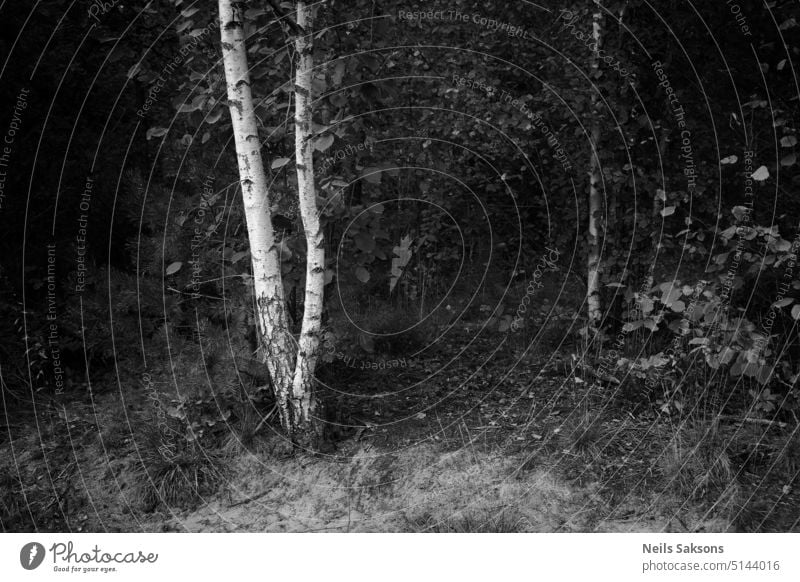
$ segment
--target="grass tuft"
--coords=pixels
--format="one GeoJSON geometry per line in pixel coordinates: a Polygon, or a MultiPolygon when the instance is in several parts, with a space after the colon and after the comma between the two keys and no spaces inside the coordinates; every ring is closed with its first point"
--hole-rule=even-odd
{"type": "Polygon", "coordinates": [[[145,431],[139,447],[141,458],[136,477],[138,483],[137,492],[140,506],[146,511],[153,511],[160,505],[172,508],[191,508],[197,505],[204,496],[214,492],[223,479],[225,457],[220,452],[203,448],[197,442],[176,437],[174,447],[169,453],[164,449],[162,435],[158,430],[149,429],[145,431]]]}
{"type": "Polygon", "coordinates": [[[458,512],[442,520],[430,515],[419,516],[415,521],[409,523],[410,528],[413,532],[436,533],[519,533],[531,531],[531,525],[527,517],[521,514],[513,508],[505,506],[495,510],[487,508],[480,508],[464,512],[458,512]]]}
{"type": "Polygon", "coordinates": [[[661,461],[661,468],[664,475],[671,483],[672,488],[681,498],[699,500],[714,494],[718,495],[730,489],[735,480],[735,471],[727,449],[727,444],[720,432],[717,421],[708,423],[699,423],[692,426],[682,425],[673,437],[661,461]]]}
{"type": "Polygon", "coordinates": [[[565,438],[569,439],[566,447],[578,454],[587,456],[593,459],[598,459],[601,455],[601,445],[608,435],[606,427],[603,422],[603,418],[601,413],[586,409],[580,415],[571,427],[564,429],[565,438]]]}

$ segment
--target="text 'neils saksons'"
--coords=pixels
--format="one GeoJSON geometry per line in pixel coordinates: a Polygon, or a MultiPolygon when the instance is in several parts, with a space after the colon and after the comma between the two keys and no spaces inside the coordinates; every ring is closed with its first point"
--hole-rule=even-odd
{"type": "Polygon", "coordinates": [[[675,545],[662,543],[658,544],[643,544],[643,553],[681,553],[685,554],[690,553],[724,553],[724,547],[721,545],[717,546],[713,545],[697,545],[693,544],[683,545],[679,544],[675,545]]]}

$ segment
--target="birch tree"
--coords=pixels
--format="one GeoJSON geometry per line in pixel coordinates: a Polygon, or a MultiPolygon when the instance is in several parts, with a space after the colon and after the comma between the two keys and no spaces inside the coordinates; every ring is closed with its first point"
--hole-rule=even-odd
{"type": "Polygon", "coordinates": [[[323,299],[325,258],[323,234],[317,208],[313,161],[312,92],[313,68],[313,11],[303,0],[297,3],[297,25],[306,34],[298,34],[295,41],[297,58],[295,85],[295,148],[299,204],[307,247],[306,256],[306,280],[303,318],[292,388],[292,414],[298,424],[312,428],[315,403],[313,396],[314,373],[319,351],[323,299]]]}
{"type": "MultiPolygon", "coordinates": [[[[589,171],[588,222],[587,292],[588,322],[589,329],[597,329],[602,317],[600,295],[600,247],[599,222],[602,206],[600,186],[601,180],[601,172],[599,156],[600,124],[598,105],[599,101],[599,88],[591,92],[591,113],[593,117],[591,128],[591,151],[589,171]]],[[[596,0],[593,15],[593,45],[591,61],[591,78],[597,83],[597,73],[600,67],[600,56],[602,40],[602,10],[600,0],[596,0]]]]}
{"type": "MultiPolygon", "coordinates": [[[[311,36],[297,35],[296,46],[299,57],[296,75],[296,147],[299,201],[308,247],[306,302],[299,344],[295,342],[288,325],[281,272],[280,252],[272,224],[271,208],[273,204],[268,188],[261,150],[247,61],[244,10],[246,4],[229,0],[219,0],[220,30],[229,108],[232,122],[244,208],[251,253],[256,315],[259,338],[259,358],[265,363],[270,374],[283,428],[293,441],[304,446],[313,446],[320,435],[319,424],[314,415],[315,405],[313,381],[319,343],[324,277],[324,254],[315,198],[311,132],[311,79],[313,63],[311,36]]],[[[310,12],[304,2],[297,2],[298,27],[302,30],[311,28],[310,12]]]]}

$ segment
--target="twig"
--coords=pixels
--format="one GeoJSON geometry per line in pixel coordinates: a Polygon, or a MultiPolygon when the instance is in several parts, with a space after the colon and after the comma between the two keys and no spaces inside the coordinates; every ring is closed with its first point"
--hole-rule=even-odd
{"type": "Polygon", "coordinates": [[[350,529],[351,522],[352,500],[352,495],[348,495],[348,518],[346,530],[346,533],[349,533],[350,529]]]}
{"type": "Polygon", "coordinates": [[[774,420],[762,419],[755,418],[749,417],[743,417],[741,418],[733,416],[720,416],[718,420],[727,420],[735,422],[748,422],[757,424],[772,425],[777,426],[781,428],[785,428],[789,426],[788,423],[783,422],[774,420]]]}
{"type": "Polygon", "coordinates": [[[255,501],[267,495],[272,489],[267,489],[255,495],[248,497],[244,499],[228,505],[228,508],[231,508],[255,501]]]}
{"type": "Polygon", "coordinates": [[[273,407],[269,413],[263,417],[256,427],[253,432],[253,434],[256,434],[261,427],[272,415],[276,410],[277,408],[277,404],[273,406],[273,407]]]}

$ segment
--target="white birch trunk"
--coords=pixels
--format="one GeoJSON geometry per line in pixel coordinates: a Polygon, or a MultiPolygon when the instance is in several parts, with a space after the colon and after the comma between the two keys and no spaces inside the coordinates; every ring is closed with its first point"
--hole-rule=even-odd
{"type": "MultiPolygon", "coordinates": [[[[599,100],[597,90],[592,89],[591,108],[593,118],[591,136],[591,153],[589,175],[589,216],[588,225],[589,245],[587,261],[587,293],[588,321],[589,329],[597,329],[602,317],[600,297],[600,279],[599,275],[600,263],[600,240],[598,224],[602,206],[600,187],[601,182],[599,153],[600,125],[598,106],[599,100]]],[[[593,16],[593,35],[594,47],[591,65],[591,70],[593,74],[599,69],[600,63],[599,53],[602,39],[602,14],[598,0],[598,7],[593,16]]]]}
{"type": "Polygon", "coordinates": [[[295,349],[286,316],[280,257],[273,231],[267,182],[260,150],[260,143],[252,97],[245,44],[243,5],[231,0],[219,0],[221,40],[229,106],[232,123],[252,261],[253,278],[260,347],[259,356],[269,370],[279,408],[281,422],[285,431],[292,436],[294,424],[289,405],[295,349]]]}
{"type": "Polygon", "coordinates": [[[312,11],[304,1],[298,0],[297,5],[297,24],[306,33],[297,35],[295,42],[298,58],[295,83],[295,145],[299,206],[307,245],[305,293],[302,326],[292,388],[291,404],[295,422],[309,428],[314,425],[315,400],[314,395],[314,375],[319,352],[323,298],[325,258],[323,234],[316,199],[313,161],[312,90],[313,68],[313,32],[312,11]]]}

